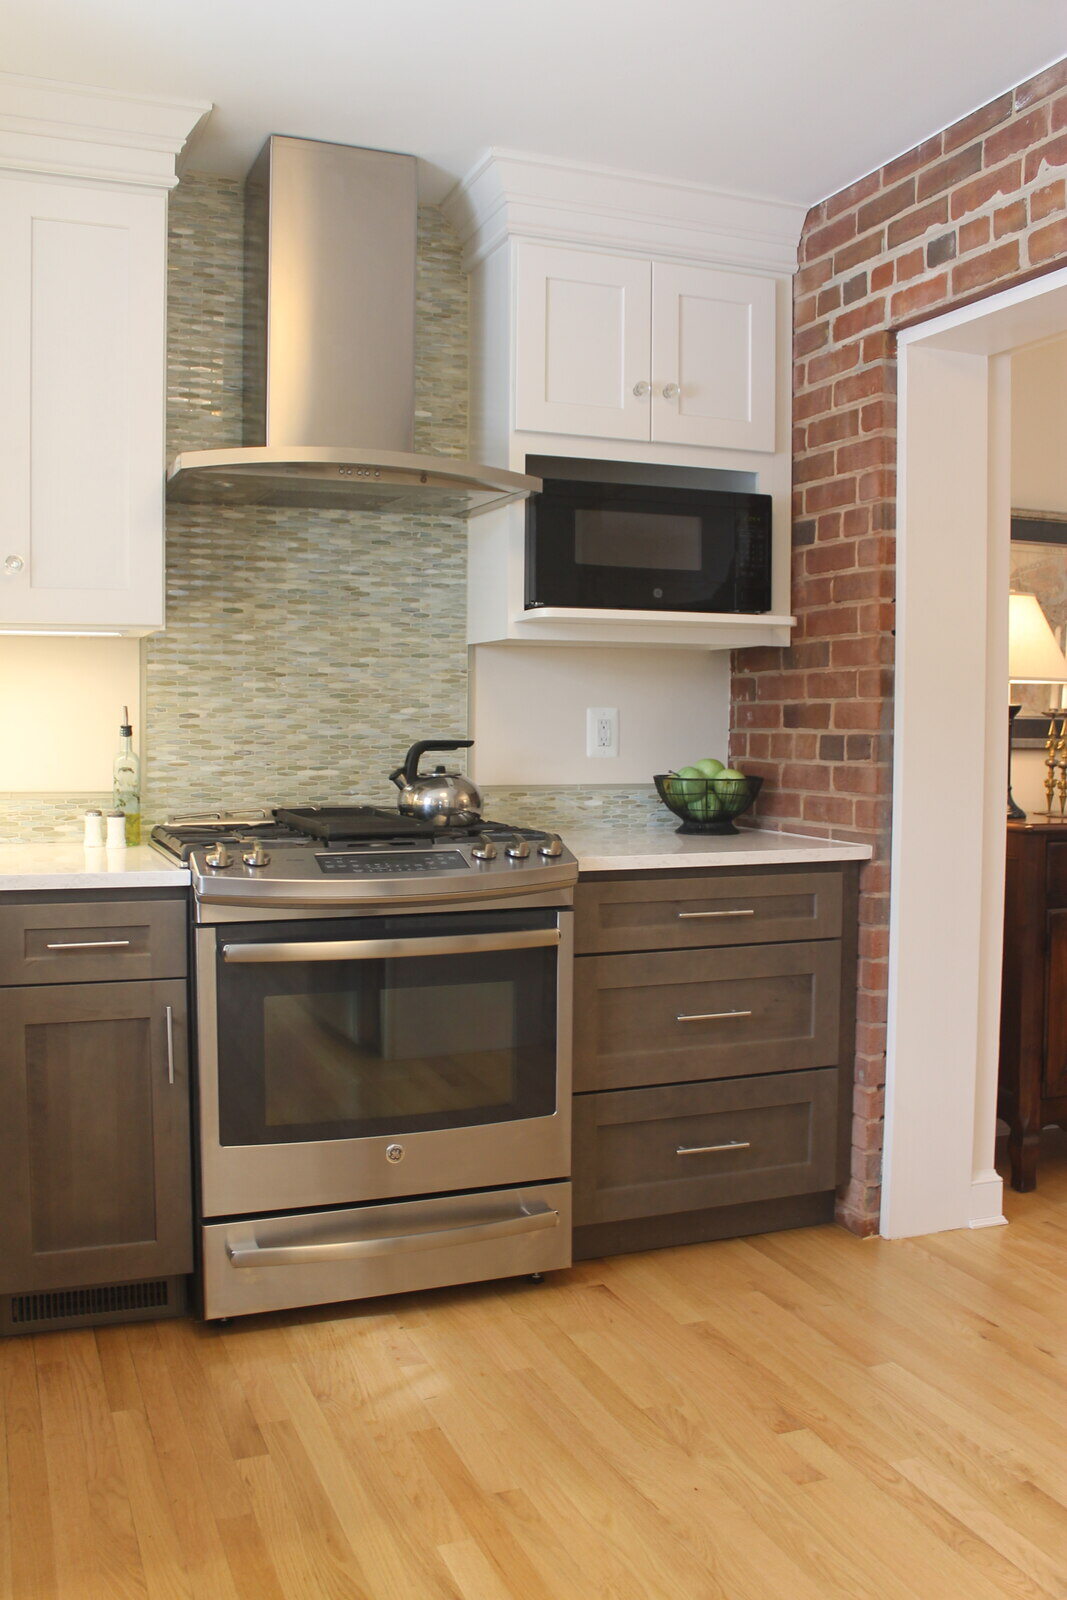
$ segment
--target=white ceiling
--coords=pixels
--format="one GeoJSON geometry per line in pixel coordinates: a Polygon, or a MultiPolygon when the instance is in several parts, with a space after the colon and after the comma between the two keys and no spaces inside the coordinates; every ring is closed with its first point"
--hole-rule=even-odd
{"type": "Polygon", "coordinates": [[[374,0],[32,0],[6,0],[0,15],[0,61],[5,71],[213,102],[216,108],[190,151],[189,167],[240,177],[268,132],[278,132],[405,151],[420,156],[423,195],[437,200],[488,146],[497,146],[659,175],[807,205],[839,189],[1067,52],[1067,0],[374,0]]]}

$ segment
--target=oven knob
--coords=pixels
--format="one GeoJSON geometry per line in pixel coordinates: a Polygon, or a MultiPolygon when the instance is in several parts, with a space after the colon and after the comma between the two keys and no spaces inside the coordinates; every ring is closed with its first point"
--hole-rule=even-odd
{"type": "Polygon", "coordinates": [[[405,1152],[403,1145],[395,1143],[387,1145],[385,1153],[388,1161],[395,1164],[399,1162],[403,1159],[405,1152]]]}
{"type": "Polygon", "coordinates": [[[498,853],[496,845],[488,835],[483,833],[476,844],[471,848],[471,856],[478,861],[490,861],[496,858],[498,853]]]}
{"type": "Polygon", "coordinates": [[[252,840],[250,847],[244,851],[242,859],[247,866],[254,868],[264,867],[269,864],[271,857],[265,849],[261,839],[252,840]]]}
{"type": "Polygon", "coordinates": [[[530,845],[526,839],[515,836],[507,845],[505,849],[506,856],[513,859],[526,859],[530,853],[530,845]]]}
{"type": "Polygon", "coordinates": [[[228,868],[233,864],[233,858],[228,851],[224,842],[218,841],[209,848],[205,855],[205,862],[211,868],[221,870],[228,868]]]}
{"type": "Polygon", "coordinates": [[[559,836],[555,834],[549,834],[538,844],[538,854],[543,857],[556,858],[562,854],[563,847],[559,836]]]}

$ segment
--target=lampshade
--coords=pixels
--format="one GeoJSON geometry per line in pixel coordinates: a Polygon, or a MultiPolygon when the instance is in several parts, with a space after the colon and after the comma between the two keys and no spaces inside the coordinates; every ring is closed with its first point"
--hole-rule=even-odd
{"type": "Polygon", "coordinates": [[[1041,684],[1067,681],[1067,660],[1057,641],[1036,597],[1032,594],[1012,593],[1009,597],[1009,678],[1012,682],[1041,684]]]}

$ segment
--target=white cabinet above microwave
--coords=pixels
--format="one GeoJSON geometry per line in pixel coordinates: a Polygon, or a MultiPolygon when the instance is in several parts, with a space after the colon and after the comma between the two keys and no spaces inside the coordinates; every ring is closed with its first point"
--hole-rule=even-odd
{"type": "Polygon", "coordinates": [[[515,427],[520,430],[767,452],[775,450],[775,281],[767,276],[519,241],[515,251],[515,427]]]}

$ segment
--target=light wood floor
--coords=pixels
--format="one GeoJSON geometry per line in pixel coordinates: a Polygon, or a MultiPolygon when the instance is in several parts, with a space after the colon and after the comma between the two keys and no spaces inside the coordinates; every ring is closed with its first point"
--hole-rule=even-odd
{"type": "Polygon", "coordinates": [[[522,1281],[237,1322],[223,1330],[185,1322],[53,1334],[0,1343],[3,1410],[0,1450],[0,1594],[19,1600],[202,1600],[594,1600],[1041,1600],[1067,1591],[1067,1141],[1060,1140],[1032,1197],[1007,1196],[1013,1227],[906,1242],[862,1241],[831,1227],[588,1263],[538,1287],[522,1281]]]}

